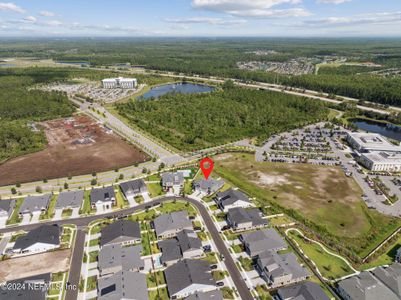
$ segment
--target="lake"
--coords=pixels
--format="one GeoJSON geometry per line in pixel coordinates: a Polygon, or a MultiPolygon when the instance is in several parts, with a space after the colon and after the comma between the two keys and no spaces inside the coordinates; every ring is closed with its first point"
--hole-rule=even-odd
{"type": "Polygon", "coordinates": [[[397,126],[395,125],[377,122],[367,120],[359,119],[352,119],[354,120],[349,120],[354,124],[361,130],[380,134],[386,137],[396,140],[401,141],[401,126],[397,126]]]}
{"type": "Polygon", "coordinates": [[[205,85],[188,83],[178,83],[176,84],[168,84],[155,87],[150,90],[143,95],[137,98],[140,100],[145,100],[153,98],[158,98],[169,93],[191,94],[200,93],[210,92],[214,90],[214,87],[209,86],[205,85]]]}

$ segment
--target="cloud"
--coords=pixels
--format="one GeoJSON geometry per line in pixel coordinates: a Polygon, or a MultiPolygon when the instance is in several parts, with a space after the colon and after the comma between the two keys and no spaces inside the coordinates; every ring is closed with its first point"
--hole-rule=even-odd
{"type": "Polygon", "coordinates": [[[343,3],[353,1],[351,0],[317,0],[317,3],[330,4],[341,4],[343,3]]]}
{"type": "Polygon", "coordinates": [[[31,23],[35,23],[37,22],[37,18],[36,18],[33,16],[28,16],[24,18],[23,17],[23,21],[25,21],[31,23]]]}
{"type": "Polygon", "coordinates": [[[56,14],[52,12],[48,11],[42,11],[39,13],[41,16],[48,17],[52,17],[56,16],[56,14]]]}
{"type": "Polygon", "coordinates": [[[294,5],[301,4],[303,0],[251,0],[253,1],[245,0],[193,0],[192,5],[194,8],[201,9],[228,14],[234,16],[249,17],[262,18],[285,17],[300,17],[309,16],[312,14],[303,8],[296,7],[294,8],[272,9],[273,7],[285,4],[288,5],[294,5]]]}
{"type": "Polygon", "coordinates": [[[241,25],[247,23],[247,21],[242,19],[236,19],[228,20],[219,18],[199,17],[194,17],[190,18],[168,18],[164,19],[165,22],[170,23],[183,25],[196,24],[206,24],[216,26],[214,25],[221,26],[236,26],[241,25]]]}
{"type": "Polygon", "coordinates": [[[9,2],[0,2],[0,11],[11,11],[21,13],[25,13],[26,11],[22,8],[13,3],[9,2]]]}
{"type": "Polygon", "coordinates": [[[338,27],[358,25],[371,24],[390,24],[401,23],[401,11],[396,12],[384,12],[367,14],[363,14],[346,17],[332,17],[321,19],[314,20],[310,20],[303,22],[303,26],[304,25],[311,27],[338,27]]]}

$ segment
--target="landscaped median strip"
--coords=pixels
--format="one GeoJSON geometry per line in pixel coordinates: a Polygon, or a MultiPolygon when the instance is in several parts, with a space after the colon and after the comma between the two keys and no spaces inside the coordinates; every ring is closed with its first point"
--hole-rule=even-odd
{"type": "MultiPolygon", "coordinates": [[[[304,235],[299,229],[295,228],[290,228],[285,231],[285,233],[288,238],[292,240],[297,247],[298,249],[304,256],[306,258],[310,261],[319,275],[325,280],[329,282],[336,282],[352,276],[357,275],[361,272],[357,270],[345,259],[345,258],[337,254],[332,252],[325,247],[324,245],[319,242],[309,238],[304,235]],[[301,238],[311,243],[313,243],[317,245],[327,254],[343,261],[345,264],[353,273],[348,274],[339,278],[326,278],[319,269],[318,265],[311,259],[313,258],[308,257],[306,253],[295,239],[288,234],[291,232],[295,232],[300,235],[301,238]]],[[[342,271],[346,272],[346,270],[342,271]]]]}

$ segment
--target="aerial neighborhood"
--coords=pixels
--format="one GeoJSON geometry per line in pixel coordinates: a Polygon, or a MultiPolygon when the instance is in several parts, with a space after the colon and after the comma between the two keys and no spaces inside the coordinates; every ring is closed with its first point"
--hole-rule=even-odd
{"type": "Polygon", "coordinates": [[[0,3],[0,300],[401,300],[401,76],[400,1],[346,0],[262,0],[258,1],[228,0],[152,1],[130,1],[111,3],[83,1],[39,1],[15,0],[0,3]],[[270,35],[296,37],[266,38],[270,35]]]}

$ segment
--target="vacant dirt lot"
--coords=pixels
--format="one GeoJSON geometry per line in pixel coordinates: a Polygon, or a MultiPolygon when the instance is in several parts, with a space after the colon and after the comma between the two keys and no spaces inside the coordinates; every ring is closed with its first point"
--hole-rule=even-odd
{"type": "Polygon", "coordinates": [[[65,250],[57,251],[34,255],[17,258],[10,259],[0,262],[0,282],[3,282],[36,275],[47,273],[54,273],[67,271],[69,267],[70,259],[70,248],[65,250]]]}
{"type": "Polygon", "coordinates": [[[4,185],[27,182],[39,180],[86,174],[94,171],[99,172],[127,166],[148,160],[148,156],[134,146],[128,144],[115,135],[107,131],[103,126],[98,124],[87,116],[77,116],[73,118],[48,121],[40,124],[44,129],[48,142],[48,146],[42,151],[35,153],[18,157],[8,161],[0,166],[0,185],[4,185]]]}

